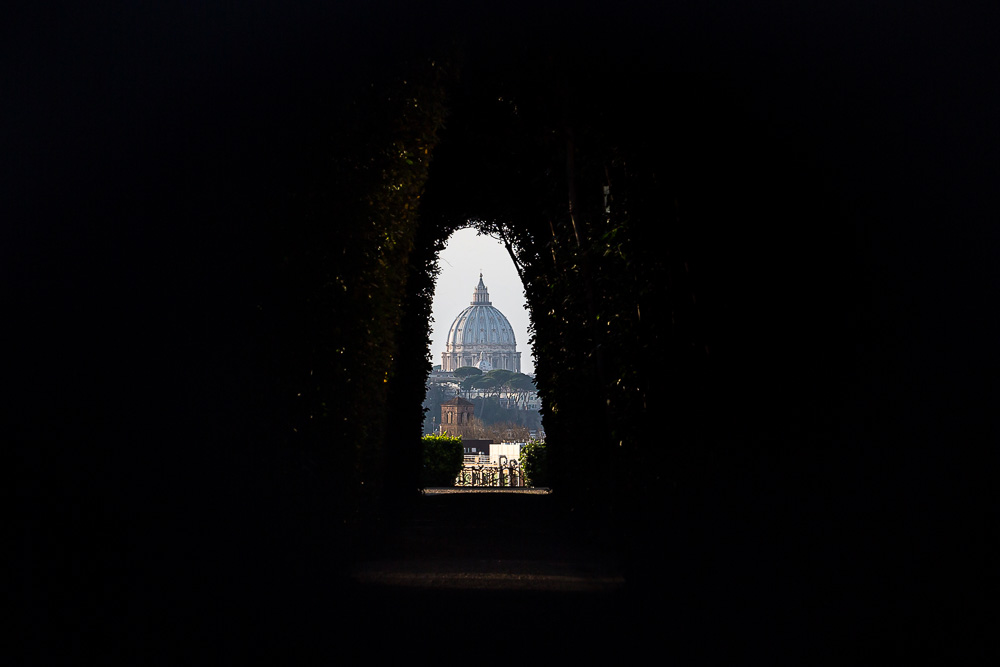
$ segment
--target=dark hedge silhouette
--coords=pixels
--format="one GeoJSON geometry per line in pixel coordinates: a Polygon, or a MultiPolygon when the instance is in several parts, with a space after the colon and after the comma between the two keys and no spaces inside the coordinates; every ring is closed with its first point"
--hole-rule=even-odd
{"type": "Polygon", "coordinates": [[[994,395],[976,380],[995,377],[996,308],[978,293],[995,287],[996,86],[982,73],[995,71],[995,9],[954,17],[946,12],[770,13],[715,17],[715,5],[654,3],[658,9],[505,7],[503,15],[396,8],[362,13],[341,3],[251,9],[233,20],[228,8],[122,11],[111,3],[81,14],[32,9],[15,9],[4,40],[3,265],[10,285],[16,461],[29,646],[52,647],[51,628],[79,662],[123,641],[122,656],[165,645],[178,608],[231,625],[221,651],[249,632],[228,614],[266,599],[290,628],[320,626],[313,599],[330,599],[369,539],[405,513],[416,492],[434,259],[453,230],[470,223],[505,243],[525,285],[555,500],[614,545],[647,610],[669,595],[691,627],[714,628],[762,618],[801,649],[873,636],[961,655],[975,624],[968,535],[981,535],[977,443],[995,442],[994,395]],[[928,625],[966,632],[922,632],[928,625]]]}
{"type": "Polygon", "coordinates": [[[462,438],[438,435],[424,435],[421,440],[421,469],[419,481],[421,487],[446,487],[453,486],[463,464],[464,451],[462,445],[462,438]]]}

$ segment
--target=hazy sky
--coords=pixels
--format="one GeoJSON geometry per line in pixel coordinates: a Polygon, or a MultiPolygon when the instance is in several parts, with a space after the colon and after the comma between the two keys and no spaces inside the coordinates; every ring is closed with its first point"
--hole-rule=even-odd
{"type": "Polygon", "coordinates": [[[431,345],[432,365],[440,364],[449,327],[457,315],[470,304],[481,272],[493,306],[500,310],[507,318],[512,326],[518,350],[521,354],[521,372],[533,374],[533,358],[528,343],[529,316],[526,309],[523,288],[510,257],[499,242],[489,236],[477,236],[475,229],[467,228],[453,233],[446,247],[440,254],[438,261],[441,270],[438,276],[433,304],[432,341],[431,345]]]}

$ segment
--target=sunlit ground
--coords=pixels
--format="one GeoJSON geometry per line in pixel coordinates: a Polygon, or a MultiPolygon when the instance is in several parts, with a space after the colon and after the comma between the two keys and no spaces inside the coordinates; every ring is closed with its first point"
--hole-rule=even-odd
{"type": "Polygon", "coordinates": [[[546,495],[552,492],[548,487],[514,488],[492,487],[477,487],[473,488],[453,487],[428,487],[420,490],[423,495],[460,494],[477,494],[496,493],[509,494],[532,495],[546,495]]]}
{"type": "Polygon", "coordinates": [[[626,583],[621,575],[605,571],[589,563],[568,562],[482,560],[478,561],[418,560],[380,560],[367,563],[355,573],[354,579],[357,583],[393,587],[458,590],[487,590],[553,592],[614,592],[622,589],[626,583]]]}

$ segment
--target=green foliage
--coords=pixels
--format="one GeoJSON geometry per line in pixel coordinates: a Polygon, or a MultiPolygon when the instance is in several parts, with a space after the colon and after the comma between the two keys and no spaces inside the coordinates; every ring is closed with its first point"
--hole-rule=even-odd
{"type": "Polygon", "coordinates": [[[539,441],[531,441],[522,448],[520,456],[520,463],[529,486],[548,486],[550,482],[546,444],[539,441]]]}
{"type": "MultiPolygon", "coordinates": [[[[554,61],[551,68],[509,66],[503,74],[463,73],[461,86],[453,86],[433,62],[388,83],[378,82],[356,100],[357,117],[342,132],[317,159],[316,182],[295,195],[297,210],[283,209],[278,244],[282,268],[271,298],[261,304],[273,348],[255,355],[281,368],[280,397],[262,402],[283,407],[282,434],[305,451],[308,463],[324,455],[350,477],[331,486],[362,495],[420,474],[413,443],[427,372],[427,342],[437,254],[453,229],[470,224],[504,243],[522,280],[531,317],[537,388],[542,400],[551,484],[574,498],[611,504],[610,494],[634,494],[638,505],[644,492],[661,484],[662,467],[648,466],[652,444],[669,455],[725,422],[742,423],[755,415],[736,400],[712,403],[710,391],[742,391],[731,381],[745,378],[735,357],[767,359],[744,343],[749,312],[728,313],[728,303],[746,299],[750,291],[739,268],[764,266],[768,255],[730,252],[708,259],[698,235],[747,240],[753,226],[732,223],[752,200],[761,211],[774,203],[755,197],[716,197],[715,184],[698,199],[669,183],[687,169],[682,158],[684,128],[661,117],[663,104],[623,104],[615,94],[593,94],[592,82],[567,80],[554,61]],[[722,200],[740,202],[738,211],[696,210],[722,200]],[[719,366],[724,342],[731,350],[725,375],[712,376],[719,366]],[[457,97],[445,128],[445,91],[457,97]],[[610,472],[599,478],[592,473],[595,460],[610,472]],[[705,263],[722,275],[709,283],[705,263]],[[641,109],[657,109],[652,117],[636,118],[641,109]]],[[[475,414],[486,422],[499,417],[499,397],[529,390],[527,379],[471,369],[456,370],[464,391],[477,386],[488,394],[475,414]]],[[[754,296],[764,296],[772,285],[756,284],[754,296]]],[[[698,147],[687,158],[711,154],[698,147]]],[[[791,336],[775,335],[786,346],[791,336]]]]}
{"type": "Polygon", "coordinates": [[[512,371],[501,369],[494,369],[486,373],[486,375],[496,381],[499,386],[503,386],[508,382],[517,374],[512,371]]]}
{"type": "Polygon", "coordinates": [[[501,386],[500,380],[487,374],[481,377],[474,379],[471,383],[471,387],[479,390],[487,395],[498,394],[501,386]]]}
{"type": "Polygon", "coordinates": [[[503,393],[509,398],[520,397],[527,393],[535,390],[534,382],[530,376],[505,369],[495,369],[484,373],[469,373],[465,375],[460,385],[462,391],[468,392],[474,389],[478,390],[486,396],[500,397],[503,393]]]}
{"type": "Polygon", "coordinates": [[[441,385],[436,383],[427,386],[422,408],[424,413],[423,430],[423,434],[429,434],[433,432],[440,421],[441,415],[441,404],[448,400],[453,396],[453,392],[441,385]]]}
{"type": "Polygon", "coordinates": [[[462,467],[464,452],[461,438],[443,435],[425,435],[421,440],[421,453],[422,467],[420,479],[421,487],[433,487],[452,486],[462,467]]]}
{"type": "Polygon", "coordinates": [[[482,382],[483,380],[482,376],[470,375],[460,382],[460,390],[468,395],[472,390],[478,387],[478,383],[482,382]]]}
{"type": "Polygon", "coordinates": [[[482,370],[476,367],[468,366],[464,366],[454,370],[453,373],[454,377],[459,380],[463,380],[470,377],[483,375],[482,370]]]}
{"type": "Polygon", "coordinates": [[[312,147],[287,200],[281,203],[269,246],[272,271],[262,283],[254,311],[260,348],[252,356],[266,361],[270,382],[261,403],[274,412],[275,439],[287,460],[274,469],[305,471],[318,488],[334,489],[344,522],[362,521],[399,489],[412,489],[421,470],[417,448],[403,446],[421,436],[421,405],[429,362],[426,355],[434,277],[433,264],[442,234],[420,224],[418,211],[444,115],[444,73],[439,63],[415,62],[404,71],[380,78],[356,93],[349,107],[302,141],[312,147]]]}
{"type": "Polygon", "coordinates": [[[531,392],[536,390],[534,381],[529,375],[518,373],[507,382],[507,386],[514,392],[531,392]]]}

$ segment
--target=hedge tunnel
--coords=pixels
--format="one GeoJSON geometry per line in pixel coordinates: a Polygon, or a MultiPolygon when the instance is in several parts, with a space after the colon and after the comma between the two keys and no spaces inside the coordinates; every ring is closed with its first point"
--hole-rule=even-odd
{"type": "Polygon", "coordinates": [[[75,617],[58,599],[111,595],[101,582],[136,581],[168,598],[178,577],[266,563],[278,571],[333,578],[361,543],[414,498],[436,256],[455,229],[471,224],[505,244],[524,283],[554,482],[567,508],[586,515],[621,544],[623,557],[654,591],[669,588],[663,563],[692,568],[714,551],[665,554],[650,545],[649,525],[667,526],[690,543],[757,546],[762,563],[786,547],[817,555],[815,571],[837,570],[829,589],[864,578],[902,593],[892,602],[905,632],[907,600],[930,600],[935,620],[964,605],[963,567],[920,579],[929,563],[962,554],[973,463],[967,443],[995,430],[989,397],[970,377],[991,369],[996,319],[975,290],[996,285],[989,252],[997,238],[985,196],[996,179],[993,86],[972,85],[996,63],[986,22],[921,24],[845,10],[821,21],[784,9],[747,10],[746,21],[696,8],[505,8],[504,12],[346,7],[247,10],[240,22],[212,3],[203,11],[96,12],[84,25],[18,10],[2,75],[11,88],[3,140],[7,156],[5,266],[14,287],[17,495],[22,508],[28,618],[75,617]],[[909,36],[945,27],[943,49],[911,52],[909,36]],[[725,544],[705,540],[710,526],[730,536],[725,544]],[[61,553],[88,553],[64,568],[61,553]]]}

